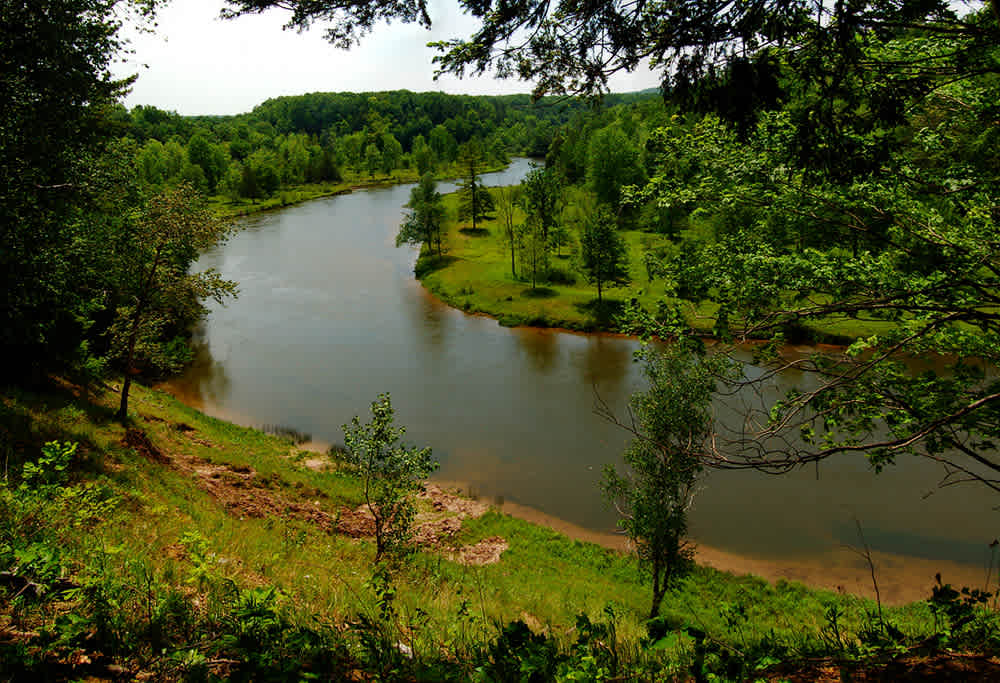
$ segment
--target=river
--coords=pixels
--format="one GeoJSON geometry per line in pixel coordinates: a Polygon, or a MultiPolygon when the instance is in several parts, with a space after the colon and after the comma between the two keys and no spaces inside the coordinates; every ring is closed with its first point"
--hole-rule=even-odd
{"type": "MultiPolygon", "coordinates": [[[[367,190],[318,200],[243,219],[242,228],[229,242],[204,255],[197,267],[213,267],[240,283],[240,297],[224,306],[214,305],[199,334],[201,349],[196,364],[168,387],[181,398],[211,414],[249,425],[286,425],[309,434],[320,443],[342,443],[341,426],[357,414],[366,419],[370,402],[381,392],[390,392],[398,423],[406,426],[409,443],[432,446],[441,466],[435,477],[520,510],[538,510],[598,536],[614,531],[615,518],[598,493],[602,466],[619,459],[628,436],[594,414],[596,392],[614,409],[623,413],[630,393],[642,388],[641,368],[632,361],[637,342],[619,337],[500,326],[493,320],[451,309],[427,294],[411,273],[417,250],[393,245],[411,185],[367,190]]],[[[932,492],[941,472],[926,462],[908,462],[875,476],[861,458],[841,458],[781,477],[745,472],[714,472],[705,477],[691,513],[691,534],[719,564],[836,587],[852,581],[861,560],[845,546],[859,546],[856,519],[883,566],[918,573],[912,580],[929,587],[934,571],[946,571],[945,580],[982,580],[995,534],[995,497],[971,485],[932,492]]],[[[529,169],[529,161],[518,158],[507,170],[483,177],[489,185],[516,183],[529,169]]],[[[863,578],[846,587],[863,590],[863,578]]],[[[455,187],[442,182],[443,193],[455,187]]]]}

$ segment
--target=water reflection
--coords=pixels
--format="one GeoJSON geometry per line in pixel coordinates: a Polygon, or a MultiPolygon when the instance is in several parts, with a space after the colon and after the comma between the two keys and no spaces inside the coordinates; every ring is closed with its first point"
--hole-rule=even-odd
{"type": "Polygon", "coordinates": [[[554,367],[559,357],[559,347],[557,334],[549,330],[535,330],[528,328],[514,328],[513,333],[515,338],[518,342],[522,352],[521,357],[527,359],[533,369],[538,373],[542,375],[548,374],[554,367]]]}

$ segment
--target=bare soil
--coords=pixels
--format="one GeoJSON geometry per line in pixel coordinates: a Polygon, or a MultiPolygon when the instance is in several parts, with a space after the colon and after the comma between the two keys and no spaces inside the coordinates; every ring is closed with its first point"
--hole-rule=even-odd
{"type": "MultiPolygon", "coordinates": [[[[353,538],[369,538],[375,535],[375,518],[365,504],[354,509],[345,506],[333,511],[326,509],[316,500],[304,502],[298,494],[263,478],[250,466],[215,463],[203,458],[167,453],[157,448],[140,429],[128,428],[122,443],[147,459],[170,466],[193,477],[197,486],[218,501],[229,513],[242,518],[263,518],[273,516],[302,521],[314,525],[327,533],[337,533],[353,538]]],[[[490,507],[485,503],[469,499],[435,484],[429,484],[418,495],[429,510],[417,514],[413,541],[421,547],[442,553],[457,562],[472,565],[497,563],[508,545],[504,538],[492,537],[470,546],[457,547],[454,539],[462,529],[462,519],[481,517],[490,507]]],[[[198,436],[195,428],[182,422],[171,426],[193,442],[210,448],[212,444],[198,436]]]]}

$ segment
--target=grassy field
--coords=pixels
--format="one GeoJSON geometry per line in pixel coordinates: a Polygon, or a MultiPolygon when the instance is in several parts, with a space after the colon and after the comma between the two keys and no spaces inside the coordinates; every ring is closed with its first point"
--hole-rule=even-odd
{"type": "MultiPolygon", "coordinates": [[[[46,557],[48,571],[81,586],[98,586],[115,594],[114,607],[78,591],[48,601],[16,599],[0,585],[0,649],[15,644],[27,653],[33,641],[52,647],[51,633],[61,632],[67,614],[77,614],[85,629],[96,629],[94,608],[121,610],[130,646],[118,642],[119,658],[131,656],[141,667],[163,664],[140,636],[154,624],[153,613],[167,601],[204,630],[171,647],[187,647],[210,656],[213,648],[236,647],[213,632],[243,626],[232,612],[269,590],[268,609],[280,610],[291,625],[321,624],[357,649],[368,627],[417,653],[410,665],[457,667],[461,661],[491,662],[490,648],[512,622],[520,622],[564,654],[576,651],[582,614],[592,623],[614,624],[615,656],[669,676],[696,665],[699,632],[712,640],[720,667],[737,652],[750,665],[821,655],[857,654],[877,611],[871,601],[699,567],[668,595],[652,641],[646,620],[650,588],[631,557],[493,511],[457,518],[460,527],[393,566],[388,580],[373,568],[374,545],[370,537],[344,526],[363,499],[359,480],[327,457],[300,450],[292,441],[208,417],[157,391],[135,386],[132,424],[127,431],[111,419],[118,394],[110,387],[93,393],[62,381],[42,392],[6,391],[2,403],[7,475],[0,490],[0,573],[14,568],[38,583],[47,575],[32,558],[46,557]],[[64,489],[45,489],[44,501],[16,485],[20,463],[35,459],[43,443],[53,439],[79,444],[64,489]],[[464,551],[481,543],[507,545],[496,563],[477,565],[461,561],[464,551]]],[[[934,632],[935,618],[926,602],[886,610],[885,617],[910,642],[934,632]]],[[[422,499],[419,522],[433,525],[442,519],[441,504],[422,499]]]]}
{"type": "MultiPolygon", "coordinates": [[[[504,242],[502,226],[495,220],[486,221],[474,235],[467,228],[466,223],[451,219],[446,226],[446,254],[440,259],[427,252],[423,253],[416,267],[417,275],[427,289],[451,306],[473,313],[481,313],[496,318],[502,325],[564,328],[581,331],[616,331],[615,317],[625,302],[635,299],[647,310],[655,310],[664,295],[665,285],[662,279],[649,279],[644,266],[644,255],[651,251],[669,252],[674,248],[669,239],[659,234],[637,231],[620,232],[627,246],[630,282],[623,286],[607,287],[599,305],[596,286],[588,282],[578,264],[578,237],[573,235],[570,244],[550,257],[550,276],[533,287],[527,275],[517,263],[518,277],[513,276],[509,246],[504,242]]],[[[884,333],[894,325],[884,321],[839,317],[811,323],[804,329],[790,335],[790,342],[808,342],[849,343],[858,337],[884,333]]],[[[716,306],[710,303],[696,304],[678,300],[691,328],[707,333],[713,329],[716,306]]],[[[457,215],[457,196],[449,195],[444,198],[451,217],[457,215]]]]}
{"type": "MultiPolygon", "coordinates": [[[[603,305],[598,306],[596,286],[588,283],[577,267],[577,242],[551,257],[551,276],[534,289],[529,281],[513,277],[509,247],[503,242],[502,229],[496,220],[486,221],[479,232],[471,235],[464,223],[452,220],[447,224],[446,255],[439,261],[425,254],[417,267],[423,283],[431,292],[452,306],[471,312],[491,315],[507,326],[525,325],[563,328],[586,331],[612,328],[614,314],[625,301],[635,298],[646,307],[653,307],[665,293],[662,281],[649,282],[642,270],[642,256],[648,250],[663,246],[667,241],[658,235],[632,231],[622,233],[627,245],[632,282],[628,286],[609,288],[605,291],[603,305]]],[[[692,322],[703,328],[710,328],[709,311],[692,311],[692,322]]],[[[450,195],[444,199],[451,216],[457,212],[457,196],[450,195]]]]}

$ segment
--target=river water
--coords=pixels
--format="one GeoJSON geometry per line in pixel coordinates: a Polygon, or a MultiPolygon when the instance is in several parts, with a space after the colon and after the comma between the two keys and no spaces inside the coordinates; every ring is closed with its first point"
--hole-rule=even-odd
{"type": "MultiPolygon", "coordinates": [[[[441,466],[435,478],[462,483],[472,493],[530,507],[595,532],[613,532],[615,519],[598,494],[602,466],[619,458],[628,436],[594,414],[596,394],[622,414],[630,393],[642,388],[641,367],[632,361],[637,342],[613,336],[500,327],[495,321],[451,309],[427,294],[412,275],[417,250],[393,245],[411,185],[367,190],[314,201],[245,219],[240,232],[224,245],[204,255],[198,267],[214,267],[240,284],[240,297],[224,306],[214,305],[199,335],[203,345],[197,362],[169,389],[206,412],[250,425],[286,425],[310,434],[316,442],[342,443],[341,426],[357,414],[366,419],[370,402],[381,392],[390,392],[398,423],[407,426],[409,443],[432,446],[441,466]]],[[[857,519],[871,548],[898,563],[922,558],[921,569],[934,566],[986,568],[995,531],[995,497],[971,485],[932,492],[942,472],[926,462],[909,462],[876,476],[860,458],[843,458],[781,477],[745,472],[713,472],[705,478],[691,514],[691,534],[700,543],[728,553],[782,563],[817,561],[847,544],[858,545],[857,519]]],[[[505,171],[484,177],[489,185],[516,183],[529,169],[529,161],[518,159],[505,171]]],[[[786,377],[783,386],[792,386],[800,378],[786,377]]],[[[443,193],[455,186],[441,183],[443,193]]]]}

